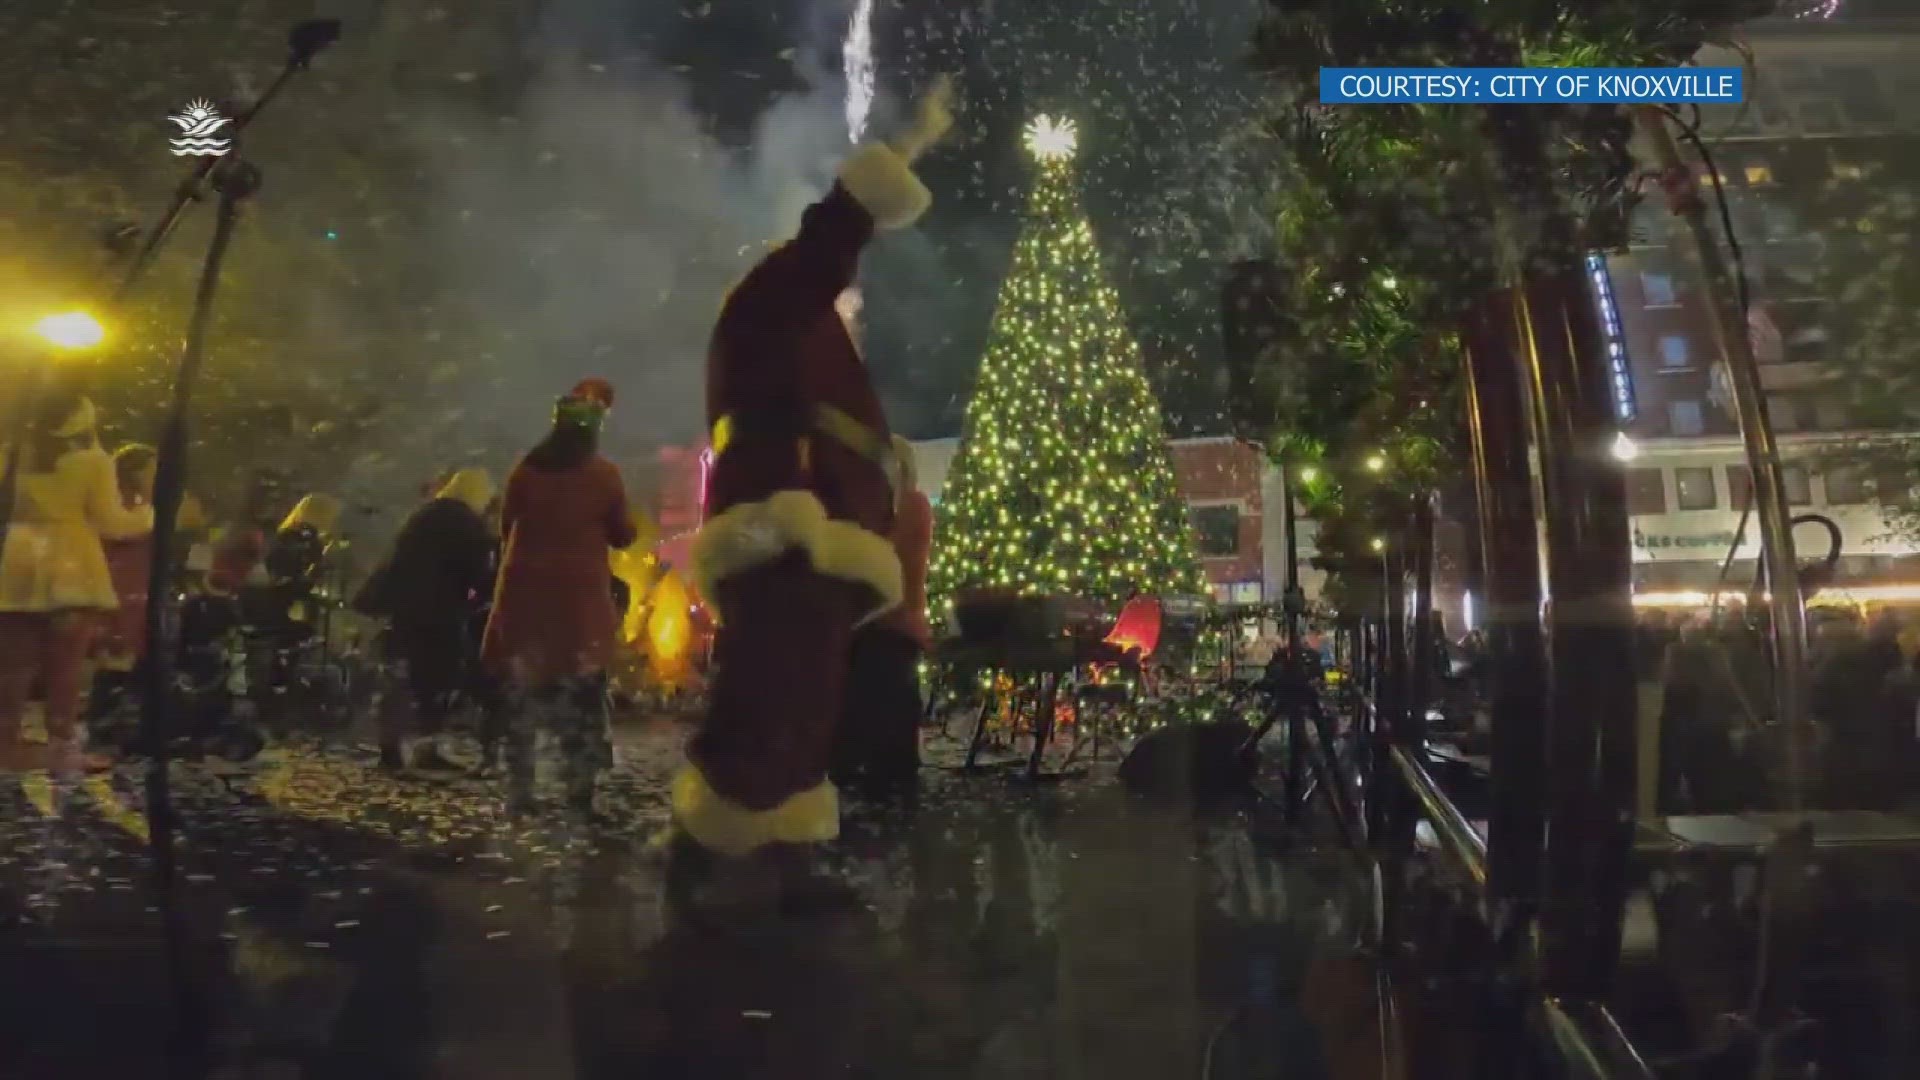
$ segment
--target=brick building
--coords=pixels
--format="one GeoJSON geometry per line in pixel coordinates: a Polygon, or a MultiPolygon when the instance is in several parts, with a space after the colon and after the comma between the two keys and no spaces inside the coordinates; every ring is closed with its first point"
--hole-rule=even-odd
{"type": "MultiPolygon", "coordinates": [[[[1169,447],[1178,487],[1189,508],[1195,543],[1215,599],[1224,603],[1278,602],[1285,585],[1283,516],[1278,513],[1281,477],[1258,450],[1226,437],[1172,440],[1169,447]]],[[[683,562],[685,540],[698,524],[703,477],[702,451],[690,447],[652,447],[643,456],[650,464],[627,467],[634,500],[654,515],[668,549],[668,562],[683,562]]],[[[916,442],[916,460],[922,487],[936,504],[958,446],[957,438],[916,442]]],[[[1312,522],[1299,523],[1303,584],[1310,597],[1317,595],[1322,574],[1303,564],[1314,555],[1312,522]]]]}
{"type": "MultiPolygon", "coordinates": [[[[1907,478],[1853,475],[1838,454],[1865,434],[1830,364],[1850,330],[1834,299],[1849,287],[1848,269],[1865,261],[1848,254],[1859,240],[1845,209],[1887,185],[1920,187],[1920,76],[1909,59],[1920,46],[1920,20],[1843,18],[1762,21],[1743,31],[1752,66],[1746,103],[1702,107],[1701,126],[1723,186],[1750,291],[1749,332],[1785,458],[1790,503],[1834,518],[1844,532],[1842,578],[1875,592],[1912,579],[1907,543],[1890,538],[1891,526],[1875,503],[1908,499],[1907,478]]],[[[1722,391],[1711,313],[1685,229],[1656,195],[1636,209],[1633,247],[1623,255],[1591,259],[1595,296],[1611,339],[1621,424],[1641,451],[1628,467],[1638,602],[1684,604],[1717,581],[1746,497],[1746,478],[1737,425],[1722,391]]],[[[1742,66],[1743,56],[1710,47],[1694,59],[1703,66],[1742,66]]],[[[1688,156],[1710,200],[1714,191],[1705,160],[1688,156]]],[[[1754,558],[1752,526],[1738,559],[1754,558]]],[[[1810,529],[1797,539],[1810,547],[1820,538],[1810,529]]]]}

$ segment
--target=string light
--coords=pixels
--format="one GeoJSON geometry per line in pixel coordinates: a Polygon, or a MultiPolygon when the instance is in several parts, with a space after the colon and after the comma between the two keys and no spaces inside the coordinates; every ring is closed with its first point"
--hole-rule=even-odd
{"type": "Polygon", "coordinates": [[[1028,127],[1029,144],[1043,160],[1010,271],[1002,286],[985,356],[941,502],[928,586],[936,611],[947,607],[956,593],[981,587],[1009,589],[1022,594],[1065,594],[1113,602],[1134,596],[1204,593],[1205,587],[1170,460],[1162,417],[1115,290],[1105,281],[1090,224],[1074,190],[1072,122],[1040,118],[1028,127]]]}

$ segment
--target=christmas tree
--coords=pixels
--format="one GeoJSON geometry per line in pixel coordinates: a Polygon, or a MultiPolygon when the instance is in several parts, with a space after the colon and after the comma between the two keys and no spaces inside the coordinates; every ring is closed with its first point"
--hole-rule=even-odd
{"type": "Polygon", "coordinates": [[[1027,128],[1027,145],[1038,160],[1039,175],[1009,275],[1002,286],[982,368],[940,506],[928,587],[938,616],[959,592],[982,587],[1120,601],[1136,595],[1190,594],[1204,591],[1183,502],[1176,490],[1160,410],[1113,290],[1104,279],[1090,226],[1073,190],[1074,127],[1042,116],[1027,128]]]}

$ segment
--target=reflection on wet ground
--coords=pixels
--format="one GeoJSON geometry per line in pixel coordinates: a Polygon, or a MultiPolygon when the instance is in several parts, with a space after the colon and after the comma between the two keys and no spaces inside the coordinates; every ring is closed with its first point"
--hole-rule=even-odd
{"type": "MultiPolygon", "coordinates": [[[[1207,1058],[1214,1077],[1378,1076],[1370,973],[1351,951],[1365,901],[1333,852],[1283,851],[1245,818],[1203,820],[1131,806],[1100,778],[1036,788],[1015,780],[933,773],[916,808],[852,809],[836,859],[863,886],[864,910],[723,935],[679,925],[662,907],[659,871],[642,847],[664,816],[664,781],[676,762],[679,729],[662,721],[623,733],[616,830],[590,833],[559,819],[509,822],[491,785],[386,779],[347,752],[281,751],[245,775],[220,777],[198,766],[177,769],[185,825],[178,890],[195,945],[188,967],[207,1001],[198,1030],[227,1075],[331,1077],[1198,1077],[1207,1058]]],[[[6,776],[0,887],[36,917],[0,932],[0,1075],[26,1078],[155,1075],[174,1000],[131,776],[72,789],[6,776]]]]}

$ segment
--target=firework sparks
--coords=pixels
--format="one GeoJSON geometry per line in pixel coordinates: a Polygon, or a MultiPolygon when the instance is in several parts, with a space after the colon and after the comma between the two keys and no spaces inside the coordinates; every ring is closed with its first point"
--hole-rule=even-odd
{"type": "Polygon", "coordinates": [[[858,144],[866,129],[875,91],[875,64],[872,52],[873,45],[871,24],[874,0],[857,0],[843,48],[843,69],[846,81],[846,115],[850,141],[858,144]]]}

